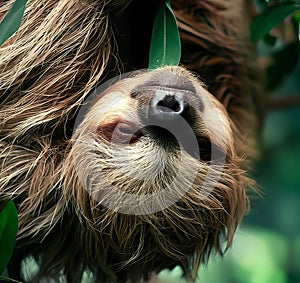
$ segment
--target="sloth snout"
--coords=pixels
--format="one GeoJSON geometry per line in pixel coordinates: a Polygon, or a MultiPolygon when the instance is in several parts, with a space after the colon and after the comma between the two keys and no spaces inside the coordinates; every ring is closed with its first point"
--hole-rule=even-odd
{"type": "Polygon", "coordinates": [[[151,72],[146,80],[142,83],[134,87],[131,93],[131,98],[137,99],[139,102],[138,114],[141,122],[145,125],[153,124],[162,127],[178,127],[179,121],[185,120],[185,127],[193,126],[196,118],[195,115],[197,111],[201,112],[204,108],[203,102],[199,93],[199,89],[196,89],[195,82],[189,74],[179,67],[166,67],[161,69],[151,72]]]}

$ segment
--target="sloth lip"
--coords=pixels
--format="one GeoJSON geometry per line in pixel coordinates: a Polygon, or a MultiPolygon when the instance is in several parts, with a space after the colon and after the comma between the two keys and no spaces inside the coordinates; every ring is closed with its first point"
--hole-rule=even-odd
{"type": "Polygon", "coordinates": [[[123,144],[132,144],[136,142],[143,134],[140,128],[135,124],[131,122],[122,120],[118,120],[104,125],[100,125],[97,129],[97,135],[112,143],[123,144]]]}

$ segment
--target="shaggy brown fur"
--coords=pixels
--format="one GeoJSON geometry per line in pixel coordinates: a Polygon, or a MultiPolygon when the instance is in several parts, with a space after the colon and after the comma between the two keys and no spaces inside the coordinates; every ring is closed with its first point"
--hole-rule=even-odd
{"type": "MultiPolygon", "coordinates": [[[[108,89],[90,108],[84,120],[71,137],[75,116],[88,94],[101,82],[121,72],[146,67],[151,27],[156,1],[120,0],[30,0],[22,24],[18,32],[0,48],[0,191],[2,200],[13,198],[19,210],[19,234],[11,271],[12,275],[18,276],[17,262],[29,255],[35,256],[40,268],[35,280],[64,277],[70,282],[79,282],[85,268],[92,271],[94,282],[138,282],[165,268],[181,265],[187,279],[194,280],[200,263],[207,260],[212,251],[222,252],[231,245],[235,230],[247,208],[246,187],[253,187],[253,181],[247,177],[248,158],[255,155],[254,139],[261,113],[260,103],[261,93],[254,51],[249,43],[248,27],[252,6],[249,0],[171,0],[178,21],[183,47],[181,67],[164,68],[149,72],[140,72],[108,89]],[[138,129],[142,127],[138,112],[142,98],[131,94],[142,89],[150,80],[173,75],[192,83],[197,97],[204,105],[203,114],[195,105],[192,127],[196,137],[204,137],[226,154],[224,166],[211,166],[211,160],[197,160],[185,151],[181,152],[176,144],[163,145],[146,131],[128,145],[111,145],[106,129],[114,130],[118,122],[130,122],[138,129]],[[123,200],[114,199],[117,203],[112,210],[99,203],[99,197],[108,201],[116,197],[109,191],[96,190],[95,196],[87,190],[90,182],[102,189],[112,184],[123,191],[141,195],[158,191],[177,175],[181,161],[179,152],[185,161],[183,171],[188,175],[193,165],[198,171],[192,184],[180,179],[173,189],[180,194],[181,187],[188,187],[187,193],[175,203],[160,211],[138,215],[117,212],[123,200]],[[212,173],[209,183],[215,189],[205,197],[203,185],[210,169],[212,173]],[[138,33],[139,24],[145,28],[145,34],[138,33]],[[119,102],[105,111],[115,98],[119,102]],[[182,68],[195,72],[199,79],[182,68]],[[219,118],[211,117],[216,110],[219,118]]],[[[0,4],[0,18],[4,16],[14,0],[0,4]]],[[[157,200],[159,207],[165,205],[157,200]]]]}

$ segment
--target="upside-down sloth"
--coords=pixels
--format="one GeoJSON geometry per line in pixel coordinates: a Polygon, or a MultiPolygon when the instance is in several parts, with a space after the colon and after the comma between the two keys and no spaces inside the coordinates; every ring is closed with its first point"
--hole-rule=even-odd
{"type": "MultiPolygon", "coordinates": [[[[158,1],[126,0],[30,0],[19,30],[0,47],[0,191],[2,204],[12,198],[18,209],[19,225],[16,246],[8,268],[11,278],[22,279],[21,266],[25,258],[33,257],[39,268],[31,277],[30,282],[58,282],[63,278],[68,282],[80,282],[84,271],[90,271],[90,282],[145,282],[163,269],[181,266],[187,280],[194,282],[200,262],[206,262],[212,252],[222,253],[231,245],[236,228],[248,207],[247,189],[256,186],[249,176],[249,161],[255,154],[255,139],[262,115],[260,73],[257,67],[255,51],[249,40],[248,24],[253,14],[253,2],[245,0],[173,0],[171,4],[178,23],[182,45],[180,66],[167,66],[152,70],[147,69],[148,56],[153,22],[158,1]],[[99,88],[105,81],[117,76],[121,77],[99,88]],[[119,74],[131,72],[124,78],[119,74]]],[[[0,17],[4,17],[14,0],[1,2],[0,17]]]]}

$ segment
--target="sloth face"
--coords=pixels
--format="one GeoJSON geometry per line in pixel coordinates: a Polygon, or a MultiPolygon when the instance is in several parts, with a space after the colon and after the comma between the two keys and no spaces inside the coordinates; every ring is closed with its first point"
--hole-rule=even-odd
{"type": "Polygon", "coordinates": [[[230,123],[222,106],[214,97],[205,90],[204,86],[185,70],[179,67],[166,67],[158,70],[136,75],[131,78],[120,81],[100,94],[87,114],[75,135],[73,148],[77,173],[87,190],[102,204],[108,202],[115,205],[114,210],[120,210],[124,213],[123,206],[130,206],[129,213],[133,213],[131,204],[126,202],[127,196],[140,206],[138,214],[146,214],[164,209],[167,204],[161,201],[178,200],[196,184],[200,199],[203,188],[206,193],[214,189],[215,185],[205,180],[213,175],[216,182],[221,178],[223,165],[225,165],[227,157],[232,158],[234,154],[232,146],[232,133],[230,129],[230,123]],[[209,168],[219,168],[217,176],[209,168]],[[150,202],[141,201],[143,197],[147,198],[152,195],[150,202]],[[115,197],[112,192],[116,193],[115,197]]]}
{"type": "Polygon", "coordinates": [[[221,251],[221,234],[230,243],[237,224],[245,209],[245,195],[240,172],[236,159],[230,121],[223,106],[206,90],[202,83],[187,71],[179,67],[165,67],[156,70],[138,74],[118,82],[99,94],[73,135],[72,147],[65,166],[66,183],[65,190],[66,196],[74,196],[79,214],[92,230],[97,231],[110,255],[115,254],[119,257],[118,262],[123,265],[142,264],[144,273],[148,271],[144,264],[151,259],[151,270],[160,270],[160,266],[170,266],[181,264],[187,271],[191,266],[190,261],[193,257],[195,266],[209,254],[213,246],[221,251]],[[158,254],[163,257],[164,264],[155,258],[158,254]]]}

